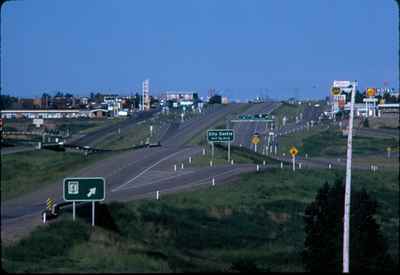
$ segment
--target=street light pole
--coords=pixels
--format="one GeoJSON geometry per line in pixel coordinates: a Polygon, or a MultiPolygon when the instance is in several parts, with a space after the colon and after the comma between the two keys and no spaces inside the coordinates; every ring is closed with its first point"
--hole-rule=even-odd
{"type": "Polygon", "coordinates": [[[345,192],[344,213],[344,218],[343,255],[343,273],[349,273],[349,258],[350,222],[350,210],[351,188],[351,172],[352,150],[352,135],[353,125],[354,109],[354,105],[356,89],[357,82],[353,80],[352,85],[351,101],[350,108],[350,113],[348,134],[347,151],[346,176],[345,192]]]}

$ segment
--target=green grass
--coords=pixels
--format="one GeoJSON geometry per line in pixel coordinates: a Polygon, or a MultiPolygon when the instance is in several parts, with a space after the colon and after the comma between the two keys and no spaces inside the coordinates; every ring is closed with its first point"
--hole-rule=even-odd
{"type": "Polygon", "coordinates": [[[155,123],[147,121],[136,125],[130,128],[122,130],[120,134],[116,131],[106,139],[96,144],[96,148],[107,149],[122,149],[132,147],[146,142],[147,138],[150,138],[150,125],[153,125],[153,137],[148,141],[153,142],[157,134],[159,123],[155,123]]]}
{"type": "MultiPolygon", "coordinates": [[[[278,163],[277,161],[268,157],[252,151],[246,148],[242,147],[242,148],[235,146],[231,146],[231,159],[233,159],[235,164],[242,164],[247,163],[262,164],[265,159],[267,164],[278,163]]],[[[223,145],[215,144],[214,151],[214,165],[219,165],[228,164],[227,151],[227,146],[223,145]]],[[[209,166],[211,158],[211,145],[206,147],[206,155],[198,155],[193,158],[192,163],[193,167],[202,167],[209,166]]]]}
{"type": "MultiPolygon", "coordinates": [[[[295,175],[289,170],[273,169],[262,173],[243,174],[237,183],[204,188],[196,191],[165,195],[158,201],[148,199],[126,203],[112,203],[107,206],[110,216],[103,219],[104,225],[112,223],[115,229],[102,229],[97,226],[87,239],[84,232],[82,237],[74,245],[62,241],[72,235],[62,230],[49,234],[46,250],[42,251],[36,247],[32,252],[24,254],[29,248],[37,244],[35,236],[45,229],[39,229],[26,239],[22,249],[21,242],[9,247],[3,248],[2,259],[3,268],[8,271],[75,272],[102,272],[106,271],[123,272],[152,272],[231,271],[246,267],[263,271],[286,272],[304,272],[300,255],[303,247],[304,235],[303,213],[307,204],[313,200],[319,188],[327,181],[332,184],[337,176],[344,176],[342,172],[331,170],[298,170],[295,175]],[[60,238],[64,248],[62,255],[58,253],[60,245],[55,243],[55,238],[60,238]],[[57,256],[51,256],[48,252],[53,246],[57,256]],[[18,258],[19,252],[26,256],[18,258]],[[35,262],[38,257],[42,262],[35,262]]],[[[399,219],[398,172],[378,172],[374,174],[353,170],[353,189],[365,188],[379,203],[377,218],[388,241],[390,251],[398,262],[399,219]]],[[[73,223],[65,225],[67,231],[75,231],[73,223]]],[[[80,231],[85,232],[85,227],[77,224],[80,231]]]]}
{"type": "MultiPolygon", "coordinates": [[[[169,114],[161,114],[158,116],[151,119],[148,119],[135,125],[134,126],[124,130],[121,130],[120,134],[116,131],[109,136],[104,140],[96,144],[96,148],[107,149],[122,149],[127,148],[145,143],[148,137],[150,143],[158,142],[160,138],[160,131],[161,123],[167,123],[180,122],[181,118],[180,113],[171,111],[169,114]],[[154,136],[150,137],[150,125],[153,125],[153,135],[154,136]]],[[[199,115],[198,113],[192,112],[185,112],[185,120],[191,119],[199,115]]]]}
{"type": "MultiPolygon", "coordinates": [[[[319,157],[323,156],[332,157],[345,156],[347,148],[347,136],[343,136],[341,131],[336,128],[319,128],[314,127],[309,131],[304,131],[286,136],[282,136],[280,139],[280,147],[279,149],[280,153],[285,152],[287,155],[291,146],[294,145],[299,151],[299,155],[303,156],[307,153],[311,157],[319,157]]],[[[386,148],[391,147],[393,152],[398,151],[398,145],[399,147],[398,139],[392,138],[379,138],[359,136],[353,136],[353,156],[365,156],[371,154],[382,154],[383,157],[386,153],[386,148]]]]}
{"type": "MultiPolygon", "coordinates": [[[[188,140],[188,144],[199,145],[200,145],[204,146],[208,144],[207,139],[207,130],[210,129],[225,129],[226,127],[227,117],[223,117],[215,122],[206,129],[203,130],[197,135],[189,141],[188,140]]],[[[241,114],[251,107],[253,105],[249,104],[243,104],[239,109],[229,114],[229,115],[232,119],[241,114]]],[[[220,107],[224,109],[225,106],[220,107]]]]}
{"type": "Polygon", "coordinates": [[[10,199],[22,194],[29,193],[49,184],[60,178],[68,176],[71,172],[89,165],[102,158],[110,156],[110,154],[103,154],[89,155],[86,160],[84,155],[79,153],[65,152],[59,152],[48,150],[36,150],[38,151],[23,152],[12,154],[2,156],[1,167],[1,199],[4,200],[10,199]]]}
{"type": "Polygon", "coordinates": [[[272,112],[273,113],[270,114],[275,116],[276,127],[281,127],[282,125],[282,120],[285,115],[287,119],[286,123],[293,122],[295,121],[295,117],[300,115],[299,114],[305,111],[306,106],[307,108],[306,104],[296,105],[283,102],[281,106],[272,112]]]}

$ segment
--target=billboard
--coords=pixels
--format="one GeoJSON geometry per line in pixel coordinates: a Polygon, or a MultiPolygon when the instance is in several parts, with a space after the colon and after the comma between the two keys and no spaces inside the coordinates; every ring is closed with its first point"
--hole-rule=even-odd
{"type": "Polygon", "coordinates": [[[335,80],[333,82],[333,87],[342,88],[347,88],[351,85],[351,81],[335,80]]]}

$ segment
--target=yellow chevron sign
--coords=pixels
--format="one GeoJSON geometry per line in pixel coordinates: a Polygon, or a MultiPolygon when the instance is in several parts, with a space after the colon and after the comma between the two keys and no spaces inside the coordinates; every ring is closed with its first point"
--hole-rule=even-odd
{"type": "Polygon", "coordinates": [[[55,201],[53,199],[49,198],[47,200],[47,208],[48,210],[52,210],[52,208],[55,203],[55,201]]]}

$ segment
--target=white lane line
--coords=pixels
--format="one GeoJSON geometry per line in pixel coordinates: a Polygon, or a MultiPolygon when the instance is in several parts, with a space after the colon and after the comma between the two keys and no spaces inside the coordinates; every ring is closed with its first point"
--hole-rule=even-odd
{"type": "MultiPolygon", "coordinates": [[[[179,189],[183,187],[192,187],[197,185],[201,185],[207,183],[209,183],[213,176],[208,176],[193,183],[185,185],[175,186],[170,188],[162,189],[162,191],[170,190],[179,189]]],[[[216,175],[213,177],[215,178],[223,175],[232,173],[241,168],[242,167],[237,167],[239,168],[235,168],[216,175]]],[[[242,171],[245,172],[249,172],[247,171],[242,171]]]]}
{"type": "Polygon", "coordinates": [[[120,190],[118,191],[126,191],[124,190],[139,188],[145,186],[154,184],[160,182],[170,179],[178,177],[183,176],[190,174],[195,173],[195,171],[191,171],[189,172],[185,172],[181,174],[168,177],[160,179],[147,183],[138,184],[127,187],[120,190]]]}
{"type": "Polygon", "coordinates": [[[139,177],[144,174],[151,169],[156,166],[163,161],[167,160],[168,159],[177,154],[182,153],[182,151],[192,150],[191,149],[193,148],[189,148],[181,151],[178,151],[172,154],[165,157],[153,164],[147,168],[145,169],[133,178],[119,186],[118,186],[110,191],[113,192],[115,192],[116,191],[122,187],[125,186],[133,181],[139,177]]]}

